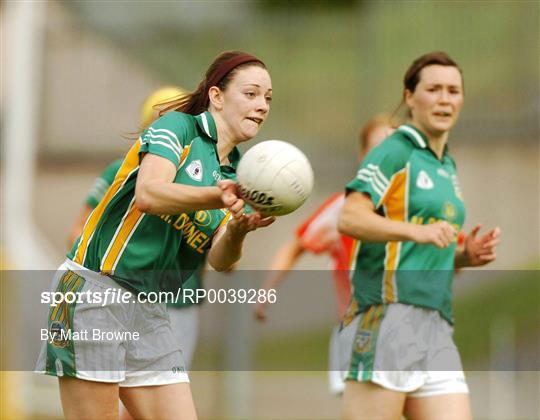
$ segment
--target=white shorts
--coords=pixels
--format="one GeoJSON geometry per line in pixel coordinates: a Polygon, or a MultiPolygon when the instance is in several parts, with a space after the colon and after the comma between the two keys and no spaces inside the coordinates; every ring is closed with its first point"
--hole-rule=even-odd
{"type": "Polygon", "coordinates": [[[60,296],[77,296],[77,301],[72,303],[64,302],[50,308],[47,329],[42,330],[42,348],[36,367],[37,372],[60,377],[65,376],[94,381],[116,383],[125,387],[162,385],[189,381],[180,349],[173,337],[165,304],[137,303],[135,295],[119,285],[110,278],[87,269],[67,259],[56,272],[52,290],[60,296]],[[120,302],[118,296],[130,296],[128,303],[120,302]]]}
{"type": "Polygon", "coordinates": [[[370,381],[388,389],[406,393],[411,397],[420,397],[456,393],[468,393],[468,387],[466,383],[458,351],[452,339],[453,327],[441,317],[438,311],[398,303],[386,305],[376,305],[359,315],[349,324],[343,327],[340,336],[341,357],[343,361],[342,370],[347,370],[347,380],[354,380],[362,382],[370,381]]]}
{"type": "MultiPolygon", "coordinates": [[[[330,338],[329,347],[328,379],[329,391],[332,395],[340,395],[344,392],[345,386],[345,379],[347,372],[342,370],[342,365],[340,353],[340,347],[339,334],[340,326],[338,325],[332,329],[332,333],[330,338]]],[[[350,354],[347,355],[347,361],[350,357],[350,354]]]]}
{"type": "Polygon", "coordinates": [[[196,347],[198,336],[199,312],[199,305],[190,305],[192,306],[178,308],[172,307],[168,307],[168,311],[170,319],[171,327],[175,341],[182,351],[184,363],[187,370],[191,367],[191,365],[196,347]]]}

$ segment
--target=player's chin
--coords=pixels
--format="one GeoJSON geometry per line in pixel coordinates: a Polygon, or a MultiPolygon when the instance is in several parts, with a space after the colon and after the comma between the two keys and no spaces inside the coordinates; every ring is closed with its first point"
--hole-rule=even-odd
{"type": "Polygon", "coordinates": [[[433,127],[434,131],[441,132],[441,133],[446,132],[452,129],[456,122],[457,121],[453,118],[446,118],[442,119],[438,119],[433,121],[431,121],[431,126],[433,127]]]}
{"type": "Polygon", "coordinates": [[[245,127],[241,132],[240,139],[238,140],[243,141],[248,141],[255,137],[258,133],[260,130],[260,126],[254,127],[256,126],[251,126],[253,127],[245,127]]]}

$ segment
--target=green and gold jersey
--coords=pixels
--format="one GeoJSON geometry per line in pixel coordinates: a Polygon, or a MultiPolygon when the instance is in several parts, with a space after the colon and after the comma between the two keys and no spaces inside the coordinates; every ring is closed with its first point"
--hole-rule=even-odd
{"type": "Polygon", "coordinates": [[[171,161],[177,168],[175,183],[197,186],[213,186],[222,178],[235,179],[235,170],[241,154],[236,147],[229,155],[230,166],[220,166],[217,150],[217,133],[214,121],[209,111],[196,116],[170,111],[148,127],[126,155],[111,186],[87,220],[81,236],[68,255],[70,259],[91,270],[109,275],[121,285],[137,292],[174,291],[201,266],[216,231],[228,221],[229,212],[222,209],[196,211],[172,215],[156,216],[140,212],[135,205],[134,191],[141,158],[145,153],[155,154],[171,161]]]}
{"type": "MultiPolygon", "coordinates": [[[[368,194],[379,214],[393,220],[419,224],[427,224],[442,220],[449,222],[459,231],[464,221],[465,210],[457,176],[455,163],[446,150],[440,160],[429,147],[426,137],[412,125],[402,125],[388,138],[368,154],[362,163],[356,177],[345,186],[348,192],[355,191],[368,194]]],[[[374,304],[399,302],[438,310],[445,319],[452,323],[452,282],[454,267],[455,242],[443,250],[431,244],[420,244],[409,241],[405,242],[391,241],[385,243],[363,242],[357,241],[351,267],[354,296],[361,312],[374,304]]]]}
{"type": "MultiPolygon", "coordinates": [[[[85,202],[90,208],[95,208],[104,196],[107,191],[112,184],[121,165],[123,160],[122,159],[118,159],[108,165],[95,181],[87,196],[85,202]]],[[[202,280],[205,264],[205,260],[203,260],[198,268],[191,276],[191,277],[182,284],[182,289],[191,289],[195,290],[203,287],[202,284],[202,280]]],[[[177,308],[181,308],[191,306],[195,302],[191,299],[186,299],[185,301],[181,299],[177,302],[168,302],[168,306],[177,308]]],[[[202,303],[202,300],[196,302],[197,304],[202,303]]]]}
{"type": "Polygon", "coordinates": [[[90,208],[95,208],[104,196],[106,192],[109,188],[113,182],[118,171],[122,163],[122,159],[118,159],[111,163],[105,169],[95,181],[87,196],[85,202],[90,208]]]}

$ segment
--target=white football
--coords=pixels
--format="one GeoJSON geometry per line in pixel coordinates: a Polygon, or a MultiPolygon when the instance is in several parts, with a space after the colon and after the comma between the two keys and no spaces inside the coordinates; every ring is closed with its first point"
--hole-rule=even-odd
{"type": "Polygon", "coordinates": [[[243,199],[261,214],[268,216],[279,216],[291,213],[298,208],[307,200],[313,189],[313,172],[307,157],[296,147],[286,142],[278,140],[267,140],[252,147],[242,156],[237,169],[237,177],[243,199]]]}

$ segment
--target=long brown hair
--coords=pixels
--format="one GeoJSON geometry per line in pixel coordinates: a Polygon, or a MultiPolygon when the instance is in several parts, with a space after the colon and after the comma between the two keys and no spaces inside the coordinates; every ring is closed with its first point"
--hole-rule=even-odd
{"type": "Polygon", "coordinates": [[[209,100],[208,91],[212,86],[216,86],[223,90],[225,90],[237,71],[243,68],[251,66],[258,66],[266,69],[265,64],[259,59],[246,53],[239,51],[225,51],[218,55],[213,61],[207,70],[203,79],[199,84],[196,90],[178,99],[165,103],[160,111],[160,116],[170,111],[177,111],[193,115],[197,115],[207,110],[209,105],[209,100]]]}
{"type": "MultiPolygon", "coordinates": [[[[392,121],[396,115],[405,103],[405,99],[406,91],[414,92],[420,80],[421,70],[426,67],[432,65],[437,65],[455,67],[460,73],[463,85],[463,72],[459,66],[446,52],[440,51],[435,51],[423,55],[414,60],[405,73],[403,81],[403,89],[401,102],[399,104],[391,115],[392,121]]],[[[407,115],[410,119],[410,111],[407,111],[407,115]]]]}

